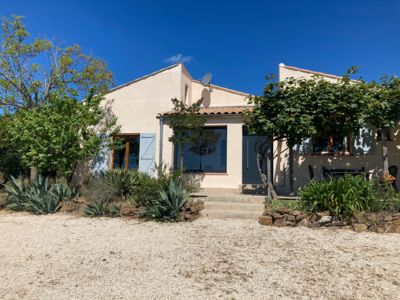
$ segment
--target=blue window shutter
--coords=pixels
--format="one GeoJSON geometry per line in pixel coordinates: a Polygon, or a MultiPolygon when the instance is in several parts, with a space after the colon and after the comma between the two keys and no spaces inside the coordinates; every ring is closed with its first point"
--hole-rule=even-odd
{"type": "Polygon", "coordinates": [[[156,134],[154,133],[143,133],[141,134],[140,135],[140,139],[139,162],[139,171],[147,173],[151,175],[154,175],[155,171],[155,165],[156,143],[156,134]]]}
{"type": "Polygon", "coordinates": [[[92,162],[92,171],[93,175],[96,175],[103,171],[104,171],[108,170],[109,166],[109,162],[110,154],[109,145],[110,141],[109,137],[106,136],[108,135],[101,135],[100,138],[102,139],[99,152],[94,158],[92,162]]]}
{"type": "Polygon", "coordinates": [[[352,149],[352,153],[357,155],[368,154],[373,154],[375,151],[376,146],[375,137],[375,132],[374,128],[370,125],[367,124],[360,128],[358,132],[352,136],[351,143],[352,149]]]}
{"type": "Polygon", "coordinates": [[[312,138],[308,138],[304,140],[303,141],[303,142],[299,144],[295,145],[294,149],[294,153],[301,154],[308,154],[312,153],[312,138]]]}

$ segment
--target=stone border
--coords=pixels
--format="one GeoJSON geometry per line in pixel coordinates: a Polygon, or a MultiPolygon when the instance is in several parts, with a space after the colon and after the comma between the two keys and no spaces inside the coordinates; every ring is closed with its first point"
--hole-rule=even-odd
{"type": "Polygon", "coordinates": [[[259,219],[260,225],[283,227],[287,226],[291,227],[304,226],[302,227],[314,228],[327,227],[339,229],[349,229],[358,232],[362,232],[367,231],[381,233],[400,233],[400,213],[381,212],[375,213],[365,213],[345,219],[339,219],[331,215],[329,211],[314,213],[309,213],[298,210],[291,210],[286,208],[282,208],[274,211],[266,211],[259,219]]]}

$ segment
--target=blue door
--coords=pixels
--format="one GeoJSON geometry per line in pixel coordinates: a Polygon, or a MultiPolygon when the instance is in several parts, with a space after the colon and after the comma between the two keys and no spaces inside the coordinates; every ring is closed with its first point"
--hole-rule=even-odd
{"type": "MultiPolygon", "coordinates": [[[[267,151],[267,141],[266,137],[261,137],[254,134],[248,131],[248,130],[245,126],[243,129],[243,175],[242,180],[244,184],[263,184],[258,168],[257,163],[257,153],[267,151]]],[[[263,163],[265,164],[261,166],[264,174],[266,170],[266,162],[263,163]]]]}

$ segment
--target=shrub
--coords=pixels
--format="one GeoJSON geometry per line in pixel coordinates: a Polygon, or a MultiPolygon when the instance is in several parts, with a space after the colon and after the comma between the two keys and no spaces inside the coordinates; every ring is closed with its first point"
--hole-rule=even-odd
{"type": "Polygon", "coordinates": [[[146,207],[153,199],[157,198],[160,188],[160,184],[158,179],[149,175],[146,173],[138,172],[137,175],[136,182],[133,188],[132,198],[136,204],[146,207]]]}
{"type": "Polygon", "coordinates": [[[5,185],[5,189],[8,194],[7,207],[13,210],[23,210],[32,212],[36,214],[40,214],[55,213],[61,206],[62,201],[68,201],[78,196],[77,191],[73,188],[59,184],[49,184],[48,179],[40,176],[38,179],[30,184],[25,183],[22,179],[16,179],[12,176],[10,181],[5,185]]]}
{"type": "Polygon", "coordinates": [[[170,178],[169,180],[162,183],[161,186],[158,197],[155,198],[148,202],[145,208],[145,215],[156,220],[163,221],[180,221],[180,213],[182,209],[188,200],[190,195],[182,183],[177,180],[170,178]]]}
{"type": "Polygon", "coordinates": [[[358,212],[369,211],[373,210],[377,198],[371,183],[365,180],[365,178],[361,176],[356,176],[346,175],[345,177],[333,180],[321,181],[312,181],[301,190],[300,193],[302,207],[306,210],[311,212],[328,210],[333,214],[337,216],[348,216],[358,212]]]}
{"type": "Polygon", "coordinates": [[[81,192],[82,196],[86,198],[89,202],[102,201],[112,201],[117,199],[117,195],[118,193],[116,188],[108,184],[104,177],[95,177],[88,183],[81,188],[81,192]]]}
{"type": "Polygon", "coordinates": [[[85,214],[90,217],[100,217],[104,216],[113,217],[117,217],[121,216],[120,208],[121,207],[103,200],[99,200],[101,201],[94,201],[88,204],[84,211],[85,214]]]}
{"type": "Polygon", "coordinates": [[[103,178],[106,183],[115,189],[118,197],[125,199],[133,193],[133,189],[136,183],[138,175],[137,171],[121,169],[114,169],[106,171],[100,174],[100,178],[103,178]]]}

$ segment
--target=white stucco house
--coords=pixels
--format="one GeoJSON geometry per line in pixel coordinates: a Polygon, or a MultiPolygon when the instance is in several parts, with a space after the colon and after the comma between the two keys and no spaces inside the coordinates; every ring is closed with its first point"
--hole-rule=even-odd
{"type": "MultiPolygon", "coordinates": [[[[184,156],[184,165],[186,170],[200,175],[202,188],[219,188],[240,189],[245,185],[256,185],[261,183],[258,173],[254,143],[256,137],[246,130],[243,119],[243,111],[249,108],[247,101],[248,93],[214,85],[204,86],[200,81],[193,78],[183,64],[176,64],[116,87],[106,95],[106,101],[111,103],[110,108],[117,118],[122,131],[119,135],[125,145],[124,149],[116,151],[104,150],[100,157],[93,161],[92,171],[117,168],[137,169],[151,173],[155,165],[161,162],[173,167],[177,160],[177,151],[169,140],[172,131],[164,121],[163,115],[172,109],[171,98],[177,98],[189,104],[203,97],[203,106],[200,112],[208,118],[203,130],[205,137],[209,132],[218,137],[212,146],[200,140],[200,151],[190,151],[189,145],[184,156]]],[[[318,141],[310,140],[296,148],[294,175],[296,189],[308,182],[311,174],[317,178],[323,178],[323,169],[335,168],[358,169],[363,168],[372,174],[377,174],[381,169],[381,153],[375,130],[365,128],[357,137],[329,137],[318,141]]],[[[285,141],[274,142],[273,182],[278,192],[284,194],[289,192],[288,168],[288,152],[285,141]]],[[[279,81],[289,77],[300,78],[308,78],[313,75],[318,75],[333,81],[340,78],[336,76],[279,64],[279,81]]],[[[390,164],[398,165],[399,161],[398,147],[396,142],[397,132],[393,131],[389,139],[390,164]]]]}

